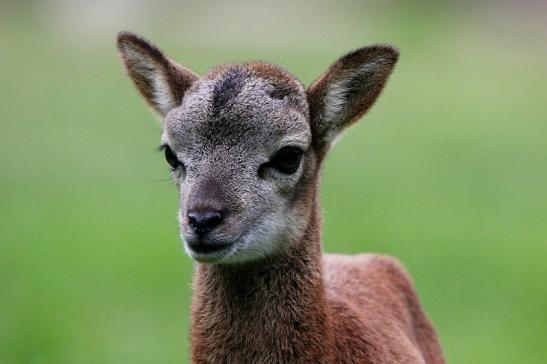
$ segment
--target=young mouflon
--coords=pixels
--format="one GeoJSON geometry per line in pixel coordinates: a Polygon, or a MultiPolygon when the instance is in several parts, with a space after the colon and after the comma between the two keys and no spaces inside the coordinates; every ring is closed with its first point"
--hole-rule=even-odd
{"type": "Polygon", "coordinates": [[[369,110],[381,92],[398,59],[398,50],[388,45],[374,45],[352,51],[338,60],[308,88],[288,72],[272,64],[260,62],[221,65],[201,76],[169,59],[161,50],[135,34],[123,32],[118,35],[118,49],[129,76],[152,109],[165,121],[161,144],[180,194],[180,233],[187,254],[197,262],[193,287],[191,338],[191,354],[193,363],[444,363],[443,353],[434,329],[422,308],[408,273],[396,259],[378,255],[343,256],[323,254],[321,244],[322,219],[319,198],[320,171],[327,152],[337,136],[369,110]]]}

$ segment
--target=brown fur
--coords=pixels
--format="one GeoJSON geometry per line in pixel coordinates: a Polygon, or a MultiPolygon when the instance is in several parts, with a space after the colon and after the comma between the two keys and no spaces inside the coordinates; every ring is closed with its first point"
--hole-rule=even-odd
{"type": "Polygon", "coordinates": [[[288,363],[441,364],[445,362],[436,333],[421,306],[408,273],[396,259],[377,255],[344,256],[323,254],[321,244],[321,210],[318,197],[321,165],[332,141],[340,132],[359,118],[372,106],[382,90],[398,58],[398,51],[393,47],[382,45],[361,48],[339,59],[306,91],[297,79],[279,67],[261,62],[219,66],[200,79],[190,71],[172,62],[158,49],[135,35],[123,32],[119,37],[118,46],[129,75],[145,98],[166,119],[163,141],[177,157],[184,159],[185,168],[174,167],[173,176],[181,192],[181,230],[185,241],[200,239],[202,244],[229,246],[218,255],[200,256],[187,247],[187,252],[198,261],[194,281],[191,335],[193,363],[288,363]],[[299,136],[303,154],[299,172],[282,175],[271,170],[266,175],[257,177],[257,169],[278,149],[281,138],[299,136]],[[188,205],[227,211],[224,221],[204,238],[197,238],[186,220],[188,205]],[[264,217],[275,213],[274,222],[264,217]],[[278,226],[282,226],[282,235],[278,234],[278,226]],[[164,105],[173,105],[171,111],[164,105]]]}

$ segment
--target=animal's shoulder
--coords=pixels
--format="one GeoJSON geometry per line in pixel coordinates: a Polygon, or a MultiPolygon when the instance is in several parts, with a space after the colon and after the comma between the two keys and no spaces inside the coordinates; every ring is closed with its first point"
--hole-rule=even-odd
{"type": "Polygon", "coordinates": [[[364,254],[353,256],[344,255],[326,254],[323,259],[325,284],[329,287],[338,290],[351,286],[367,286],[370,290],[379,289],[394,289],[407,290],[413,285],[409,274],[403,265],[395,258],[386,255],[368,254],[364,254]]]}
{"type": "Polygon", "coordinates": [[[341,336],[337,342],[339,353],[349,353],[353,356],[368,358],[370,362],[389,363],[424,363],[421,348],[415,342],[421,326],[429,329],[429,324],[422,311],[410,277],[403,265],[396,258],[380,255],[365,254],[356,256],[328,255],[324,256],[324,280],[327,297],[336,332],[341,336]],[[353,347],[363,348],[363,353],[356,353],[353,347]]]}
{"type": "Polygon", "coordinates": [[[356,256],[334,255],[325,255],[323,260],[324,264],[324,282],[327,295],[331,301],[342,301],[359,311],[380,314],[387,319],[395,319],[404,324],[408,324],[415,312],[421,310],[420,303],[411,278],[404,266],[395,258],[383,255],[365,254],[356,256]]]}

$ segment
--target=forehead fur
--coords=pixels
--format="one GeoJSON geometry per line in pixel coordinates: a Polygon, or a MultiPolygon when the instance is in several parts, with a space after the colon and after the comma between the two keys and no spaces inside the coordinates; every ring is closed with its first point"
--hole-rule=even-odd
{"type": "Polygon", "coordinates": [[[179,141],[188,144],[198,143],[202,148],[205,140],[209,143],[218,146],[224,144],[237,144],[245,140],[246,144],[252,139],[255,144],[259,145],[291,135],[305,141],[310,137],[309,110],[304,87],[296,78],[277,66],[265,63],[255,62],[251,63],[222,65],[215,68],[197,81],[185,95],[180,107],[172,110],[166,118],[165,135],[173,142],[179,141]],[[192,137],[191,143],[187,138],[192,137]]]}
{"type": "Polygon", "coordinates": [[[268,96],[273,99],[286,100],[289,106],[307,116],[308,108],[303,84],[295,77],[285,70],[278,66],[263,62],[251,62],[240,64],[227,64],[218,66],[201,78],[204,80],[209,80],[214,82],[213,96],[213,107],[217,112],[224,107],[229,106],[245,86],[246,84],[261,80],[267,87],[265,90],[268,96]]]}

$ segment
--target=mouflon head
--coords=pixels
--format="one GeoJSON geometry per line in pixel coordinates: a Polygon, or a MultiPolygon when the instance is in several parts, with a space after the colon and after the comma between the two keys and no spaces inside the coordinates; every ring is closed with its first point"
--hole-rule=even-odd
{"type": "Polygon", "coordinates": [[[326,151],[340,132],[358,119],[371,107],[383,88],[398,58],[398,51],[389,45],[376,45],[358,49],[339,59],[316,81],[306,89],[300,81],[278,66],[261,62],[221,65],[201,76],[171,60],[155,46],[135,34],[123,32],[118,35],[118,49],[128,74],[148,104],[164,120],[161,146],[180,195],[179,219],[181,236],[186,252],[196,261],[211,263],[242,263],[261,259],[295,244],[305,233],[316,196],[319,168],[326,151]]]}

